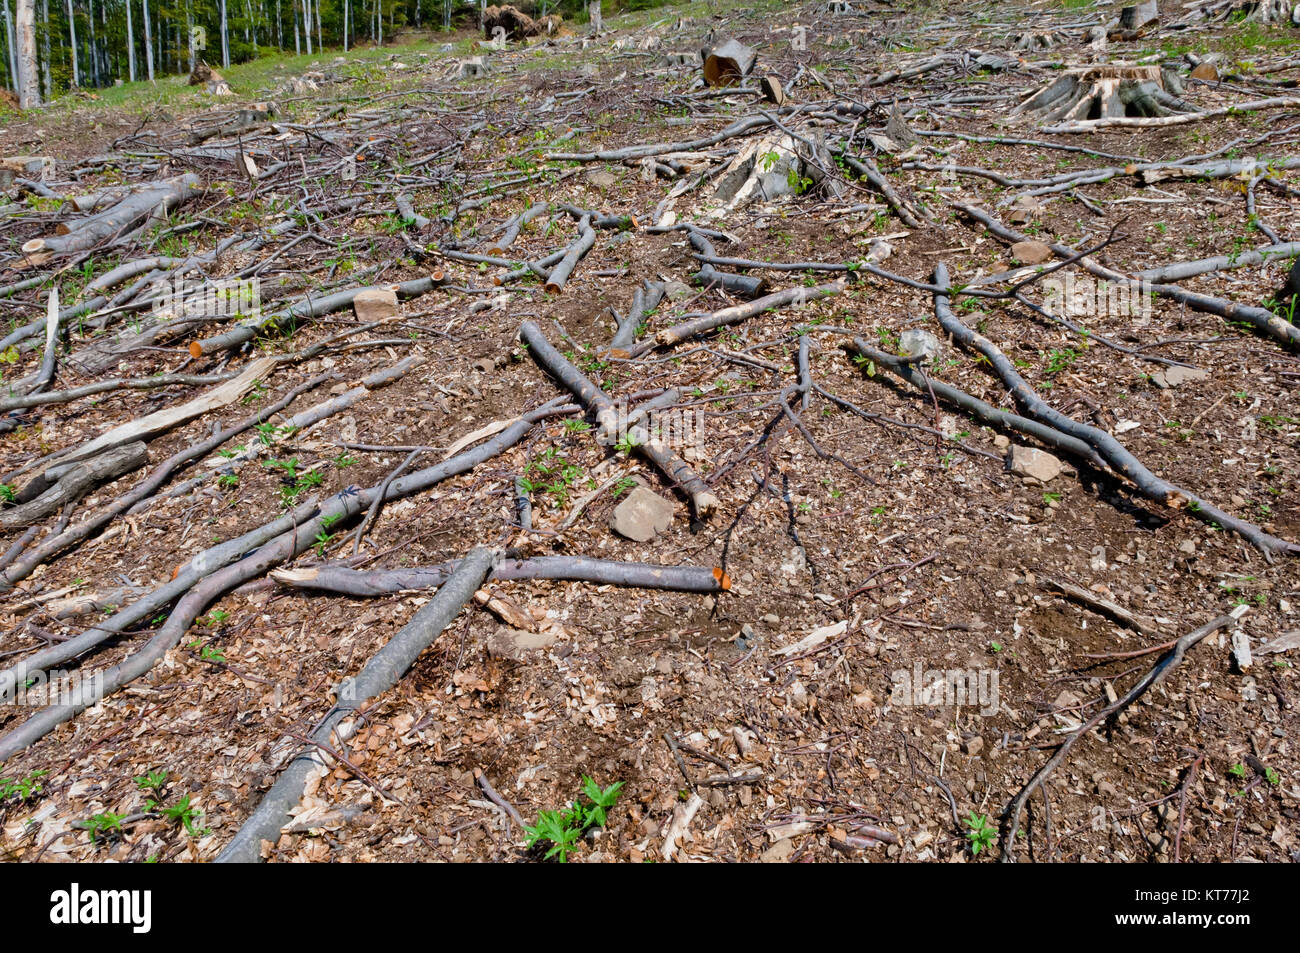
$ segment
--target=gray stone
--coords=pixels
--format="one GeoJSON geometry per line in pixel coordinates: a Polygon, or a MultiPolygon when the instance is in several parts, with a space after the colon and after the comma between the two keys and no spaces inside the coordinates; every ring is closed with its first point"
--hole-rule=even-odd
{"type": "Polygon", "coordinates": [[[918,357],[933,361],[938,359],[941,349],[941,344],[938,338],[931,332],[919,329],[912,329],[902,332],[899,338],[899,351],[901,355],[911,358],[918,357]]]}
{"type": "Polygon", "coordinates": [[[605,170],[597,170],[588,174],[587,179],[589,184],[594,187],[603,191],[614,187],[617,183],[617,179],[615,175],[605,170]]]}
{"type": "Polygon", "coordinates": [[[1244,630],[1238,628],[1233,632],[1231,641],[1233,658],[1239,671],[1244,671],[1250,668],[1253,662],[1249,636],[1244,630]]]}
{"type": "Polygon", "coordinates": [[[1049,482],[1061,473],[1064,468],[1060,460],[1050,454],[1040,450],[1020,445],[1012,445],[1007,458],[1007,469],[1015,475],[1024,478],[1031,478],[1043,483],[1049,482]]]}
{"type": "Polygon", "coordinates": [[[610,519],[610,528],[624,537],[640,542],[647,542],[668,528],[672,520],[674,509],[673,503],[642,487],[636,487],[614,510],[610,519]]]}

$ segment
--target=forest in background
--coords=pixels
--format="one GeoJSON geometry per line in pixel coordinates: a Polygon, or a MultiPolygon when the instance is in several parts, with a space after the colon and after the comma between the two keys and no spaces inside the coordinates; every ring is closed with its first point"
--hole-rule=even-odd
{"type": "MultiPolygon", "coordinates": [[[[18,92],[24,5],[28,6],[37,87],[32,93],[46,102],[72,89],[102,87],[191,71],[200,59],[212,65],[228,66],[265,55],[288,52],[311,54],[330,47],[346,51],[354,46],[383,44],[405,31],[448,31],[476,24],[487,0],[1,0],[4,84],[18,92]]],[[[538,15],[559,14],[567,20],[586,22],[588,0],[528,0],[515,6],[538,15]]],[[[668,0],[603,0],[606,13],[665,5],[668,0]]]]}

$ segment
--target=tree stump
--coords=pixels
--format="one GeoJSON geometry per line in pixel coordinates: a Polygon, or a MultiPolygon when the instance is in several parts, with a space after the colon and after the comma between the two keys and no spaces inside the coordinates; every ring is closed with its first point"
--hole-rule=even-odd
{"type": "Polygon", "coordinates": [[[1160,67],[1117,64],[1080,66],[1071,69],[1024,100],[1012,111],[1011,116],[1027,115],[1043,123],[1121,117],[1159,117],[1200,111],[1167,91],[1160,67]]]}
{"type": "Polygon", "coordinates": [[[1196,12],[1201,18],[1215,22],[1228,22],[1235,23],[1249,21],[1266,24],[1290,22],[1294,24],[1300,24],[1300,4],[1293,8],[1289,0],[1214,0],[1199,7],[1196,12]]]}
{"type": "Polygon", "coordinates": [[[729,40],[715,48],[701,50],[701,57],[706,85],[711,87],[728,86],[740,81],[753,69],[757,58],[754,50],[735,40],[729,40]]]}

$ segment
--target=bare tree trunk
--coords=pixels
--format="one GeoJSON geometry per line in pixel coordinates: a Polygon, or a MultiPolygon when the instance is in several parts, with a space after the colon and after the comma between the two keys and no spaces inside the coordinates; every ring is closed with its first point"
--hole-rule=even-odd
{"type": "Polygon", "coordinates": [[[190,73],[193,74],[196,66],[196,39],[194,33],[193,13],[192,11],[191,0],[186,0],[186,28],[188,55],[188,68],[190,73]]]}
{"type": "Polygon", "coordinates": [[[343,48],[346,53],[349,48],[348,37],[350,6],[349,0],[344,0],[343,40],[343,48]]]}
{"type": "Polygon", "coordinates": [[[2,14],[4,22],[6,47],[7,53],[6,62],[9,78],[8,86],[16,89],[18,85],[17,76],[17,67],[15,53],[15,33],[8,0],[3,0],[3,7],[2,14]]]}
{"type": "Polygon", "coordinates": [[[146,53],[146,62],[147,78],[151,83],[154,79],[154,53],[152,43],[151,23],[149,13],[149,0],[143,0],[143,24],[146,53]]]}
{"type": "Polygon", "coordinates": [[[227,5],[226,0],[221,0],[220,5],[220,27],[222,51],[222,60],[223,68],[228,68],[230,64],[229,54],[227,5]]]}
{"type": "Polygon", "coordinates": [[[306,51],[309,56],[313,54],[312,24],[311,17],[310,0],[302,0],[303,24],[303,31],[305,39],[306,51]]]}
{"type": "Polygon", "coordinates": [[[126,40],[128,59],[128,77],[131,82],[136,81],[136,70],[135,41],[133,23],[132,4],[131,0],[125,0],[127,33],[126,40]]]}
{"type": "Polygon", "coordinates": [[[42,20],[47,26],[42,35],[43,56],[42,67],[42,76],[44,97],[47,102],[53,98],[52,79],[50,65],[49,21],[49,0],[42,0],[42,20]]]}
{"type": "Polygon", "coordinates": [[[87,49],[88,57],[88,73],[91,86],[101,86],[101,73],[98,52],[98,43],[96,33],[94,0],[88,0],[88,13],[89,41],[87,49]]]}
{"type": "Polygon", "coordinates": [[[17,90],[20,106],[24,110],[39,106],[41,102],[37,79],[35,34],[34,23],[34,0],[17,0],[16,21],[17,47],[17,90]]]}
{"type": "Polygon", "coordinates": [[[75,19],[72,0],[66,0],[71,57],[72,75],[72,83],[73,89],[80,86],[77,51],[78,47],[75,28],[75,19]]]}

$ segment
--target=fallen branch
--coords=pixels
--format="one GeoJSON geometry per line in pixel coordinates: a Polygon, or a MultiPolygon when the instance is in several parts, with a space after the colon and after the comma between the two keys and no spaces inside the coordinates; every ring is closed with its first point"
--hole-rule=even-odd
{"type": "Polygon", "coordinates": [[[632,356],[639,356],[657,347],[671,346],[696,335],[724,326],[736,324],[762,313],[791,305],[798,306],[843,292],[848,285],[841,279],[833,282],[811,287],[797,286],[759,298],[744,304],[735,305],[659,331],[653,338],[642,342],[632,349],[632,356]]]}
{"type": "Polygon", "coordinates": [[[148,452],[144,442],[134,441],[103,450],[92,456],[51,466],[24,490],[41,489],[40,494],[15,506],[0,510],[0,532],[26,527],[70,503],[74,503],[98,486],[116,479],[148,463],[148,452]]]}
{"type": "MultiPolygon", "coordinates": [[[[670,566],[573,556],[541,556],[524,559],[504,559],[494,566],[489,578],[496,580],[544,579],[589,582],[600,585],[685,592],[714,593],[728,590],[729,582],[710,569],[691,566],[670,566]]],[[[451,562],[434,567],[363,571],[337,566],[320,566],[300,570],[284,569],[273,571],[271,577],[282,584],[294,588],[327,591],[359,598],[412,590],[425,590],[442,586],[459,563],[451,562]]]]}
{"type": "MultiPolygon", "coordinates": [[[[1263,333],[1284,344],[1300,347],[1300,329],[1262,307],[1241,304],[1223,299],[1188,291],[1175,285],[1153,284],[1138,280],[1101,265],[1085,256],[1078,263],[1095,276],[1132,288],[1143,294],[1149,293],[1168,297],[1195,310],[1217,315],[1231,321],[1240,320],[1250,324],[1263,333]]],[[[1010,228],[981,209],[969,205],[955,204],[954,208],[983,225],[996,236],[1010,242],[1031,241],[1030,237],[1010,228]]],[[[1053,253],[1060,257],[1072,257],[1076,252],[1067,246],[1057,243],[1048,243],[1053,253]]]]}
{"type": "Polygon", "coordinates": [[[528,346],[530,354],[539,365],[574,394],[587,409],[595,413],[600,439],[612,440],[625,426],[627,439],[634,445],[636,450],[653,462],[667,478],[689,496],[697,518],[705,519],[718,507],[719,500],[695,471],[659,438],[639,426],[626,427],[626,422],[620,420],[613,401],[553,347],[533,322],[525,320],[520,328],[520,337],[528,346]]]}
{"type": "MultiPolygon", "coordinates": [[[[344,721],[373,699],[393,688],[422,652],[429,647],[465,607],[489,573],[494,557],[491,550],[479,547],[463,558],[434,597],[366,663],[356,676],[342,680],[334,689],[336,702],[310,737],[312,741],[327,746],[333,734],[341,744],[355,733],[356,721],[344,721]]],[[[326,764],[315,748],[301,753],[289,763],[257,808],[216,859],[217,863],[250,863],[260,860],[262,841],[276,841],[293,808],[301,801],[309,777],[326,764]]]]}
{"type": "Polygon", "coordinates": [[[1075,743],[1108,718],[1131,705],[1150,689],[1165,679],[1169,673],[1181,663],[1187,651],[1212,633],[1235,623],[1250,609],[1246,606],[1238,606],[1230,614],[1219,617],[1179,639],[1172,650],[1158,661],[1123,697],[1108,705],[1068,736],[1056,753],[1035,774],[1004,811],[1005,833],[1002,842],[1001,862],[1015,862],[1015,842],[1024,805],[1035,791],[1040,788],[1052,771],[1062,763],[1075,743]]]}
{"type": "Polygon", "coordinates": [[[180,451],[154,469],[139,484],[120,496],[108,507],[63,532],[49,537],[0,574],[0,591],[8,590],[17,582],[25,578],[56,554],[84,540],[137,503],[149,497],[178,469],[190,461],[202,457],[235,436],[257,425],[290,404],[300,394],[314,388],[329,378],[321,375],[293,389],[278,401],[202,442],[180,451]]]}
{"type": "MultiPolygon", "coordinates": [[[[982,335],[966,326],[950,308],[947,293],[935,293],[935,314],[943,328],[962,346],[983,354],[1026,414],[1091,445],[1113,470],[1127,479],[1148,499],[1175,509],[1184,508],[1196,518],[1236,533],[1258,548],[1270,559],[1275,554],[1300,555],[1300,546],[1266,533],[1257,526],[1226,513],[1193,493],[1156,476],[1135,457],[1110,433],[1077,421],[1054,409],[1038,396],[999,348],[982,335]]],[[[937,286],[948,287],[948,277],[946,267],[940,263],[935,270],[934,280],[937,286]]]]}

